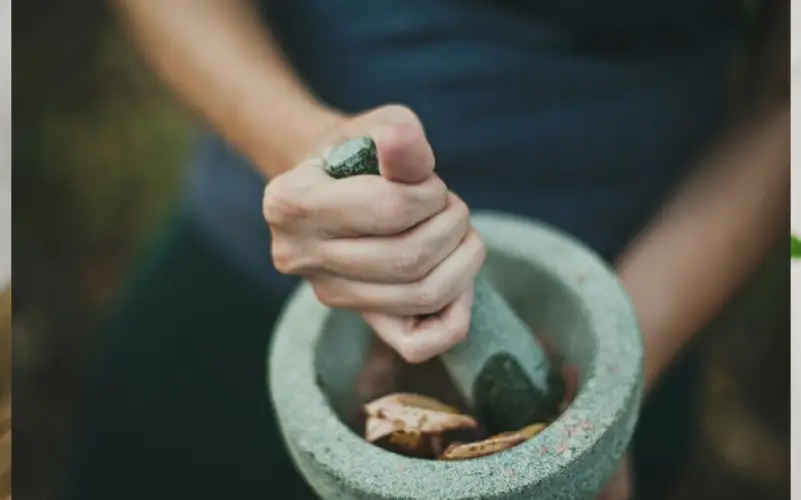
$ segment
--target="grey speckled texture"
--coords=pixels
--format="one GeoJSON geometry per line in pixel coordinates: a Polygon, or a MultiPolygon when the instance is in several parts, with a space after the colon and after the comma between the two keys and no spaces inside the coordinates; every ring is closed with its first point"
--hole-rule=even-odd
{"type": "MultiPolygon", "coordinates": [[[[552,412],[561,394],[552,384],[550,360],[529,329],[506,304],[490,283],[480,277],[476,280],[471,325],[467,339],[441,357],[451,379],[466,401],[493,431],[505,431],[520,428],[552,412]]],[[[379,168],[376,145],[370,137],[357,137],[348,140],[331,149],[326,156],[326,173],[338,179],[359,175],[379,175],[379,168]]]]}
{"type": "Polygon", "coordinates": [[[349,140],[331,149],[326,158],[325,171],[332,177],[338,179],[348,177],[353,175],[368,174],[378,175],[379,171],[376,145],[370,138],[364,137],[358,137],[349,140]]]}
{"type": "Polygon", "coordinates": [[[548,338],[560,354],[581,371],[580,387],[574,403],[560,418],[534,439],[503,453],[466,461],[442,462],[408,458],[374,447],[349,430],[336,415],[357,404],[352,390],[372,333],[354,314],[328,309],[317,301],[311,288],[303,284],[293,295],[277,325],[270,353],[268,380],[279,423],[295,463],[323,499],[398,499],[465,500],[470,499],[577,500],[594,498],[614,470],[629,443],[638,416],[642,379],[642,343],[631,304],[612,272],[588,250],[567,236],[528,220],[499,214],[475,213],[473,222],[486,241],[489,253],[482,272],[525,322],[548,338]]]}
{"type": "MultiPolygon", "coordinates": [[[[554,409],[555,403],[547,392],[551,391],[549,376],[551,372],[550,361],[529,328],[506,303],[504,299],[482,275],[475,281],[475,292],[471,316],[471,325],[466,339],[449,351],[440,356],[451,380],[467,402],[494,431],[518,429],[543,418],[554,409]],[[508,355],[529,380],[515,380],[510,376],[504,377],[505,372],[488,366],[488,360],[499,354],[508,355]],[[490,378],[500,394],[486,395],[476,391],[476,384],[480,377],[490,378]],[[509,415],[515,410],[516,415],[509,415]]],[[[556,394],[557,400],[562,394],[556,394]]]]}

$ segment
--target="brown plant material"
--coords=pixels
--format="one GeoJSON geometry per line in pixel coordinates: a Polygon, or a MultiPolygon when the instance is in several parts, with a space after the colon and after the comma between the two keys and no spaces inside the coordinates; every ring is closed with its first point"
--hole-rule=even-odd
{"type": "Polygon", "coordinates": [[[503,451],[518,445],[537,435],[540,432],[545,429],[546,424],[542,423],[537,423],[525,427],[518,431],[507,432],[498,434],[490,437],[484,440],[471,443],[462,443],[454,442],[438,457],[442,460],[460,460],[490,455],[503,451]]]}
{"type": "Polygon", "coordinates": [[[459,410],[452,406],[443,403],[433,398],[411,393],[396,393],[385,396],[365,405],[365,410],[369,416],[375,416],[384,409],[402,407],[419,409],[451,414],[459,414],[459,410]]]}
{"type": "Polygon", "coordinates": [[[544,430],[548,425],[544,423],[536,423],[527,426],[517,432],[526,440],[530,439],[538,434],[544,430]]]}
{"type": "MultiPolygon", "coordinates": [[[[446,460],[462,460],[491,455],[514,447],[532,438],[544,430],[549,423],[543,422],[534,423],[516,431],[499,433],[483,439],[484,433],[475,419],[462,413],[456,408],[433,398],[412,393],[395,393],[380,398],[365,405],[364,410],[367,416],[365,427],[365,439],[369,442],[383,445],[387,448],[408,456],[446,460]]],[[[578,370],[573,365],[563,364],[561,368],[564,390],[563,398],[559,406],[559,413],[565,412],[576,396],[580,379],[578,370]]]]}
{"type": "Polygon", "coordinates": [[[440,452],[443,446],[441,437],[444,433],[455,430],[476,428],[479,424],[472,417],[462,414],[455,408],[428,397],[407,393],[399,393],[383,397],[364,406],[367,417],[365,428],[365,439],[369,442],[385,441],[387,446],[400,452],[416,456],[435,456],[440,452]]]}

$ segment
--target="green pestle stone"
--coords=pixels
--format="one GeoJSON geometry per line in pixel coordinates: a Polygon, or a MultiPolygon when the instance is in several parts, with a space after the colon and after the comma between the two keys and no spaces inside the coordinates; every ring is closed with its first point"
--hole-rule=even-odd
{"type": "Polygon", "coordinates": [[[340,179],[356,175],[368,174],[379,175],[379,171],[376,145],[373,140],[367,137],[358,137],[349,140],[332,149],[327,156],[326,160],[325,169],[328,175],[336,179],[340,179]]]}

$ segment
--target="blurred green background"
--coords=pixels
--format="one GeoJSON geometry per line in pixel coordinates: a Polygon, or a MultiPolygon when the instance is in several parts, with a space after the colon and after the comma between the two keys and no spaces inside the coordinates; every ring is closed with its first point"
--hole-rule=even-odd
{"type": "Polygon", "coordinates": [[[50,499],[60,469],[76,387],[88,339],[134,254],[170,208],[179,187],[181,169],[192,124],[186,114],[175,105],[142,67],[110,17],[104,1],[51,2],[25,0],[13,4],[13,142],[14,210],[13,239],[15,282],[15,498],[50,499]]]}
{"type": "MultiPolygon", "coordinates": [[[[13,36],[13,184],[14,320],[15,349],[14,478],[15,499],[55,499],[77,390],[94,326],[103,318],[104,308],[120,287],[129,265],[176,201],[179,193],[183,161],[191,142],[192,120],[147,73],[100,0],[63,3],[28,0],[14,3],[13,36]]],[[[675,498],[779,499],[789,497],[789,311],[786,248],[782,248],[761,279],[733,308],[738,314],[721,322],[703,343],[707,361],[699,425],[704,437],[688,460],[685,480],[675,498]]]]}

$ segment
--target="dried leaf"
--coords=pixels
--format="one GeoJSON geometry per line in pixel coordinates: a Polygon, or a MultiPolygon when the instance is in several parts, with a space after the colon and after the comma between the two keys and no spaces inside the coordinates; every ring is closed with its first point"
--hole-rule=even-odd
{"type": "Polygon", "coordinates": [[[492,436],[484,440],[471,443],[453,443],[440,455],[440,459],[445,460],[457,460],[473,458],[490,455],[500,452],[518,445],[533,437],[546,428],[546,424],[542,423],[537,423],[525,427],[521,430],[502,433],[492,436]]]}
{"type": "Polygon", "coordinates": [[[365,410],[368,416],[366,428],[366,436],[368,441],[374,441],[395,431],[416,432],[426,434],[439,433],[453,430],[478,427],[477,421],[470,416],[459,414],[457,409],[439,402],[435,399],[414,394],[400,393],[383,397],[366,405],[365,410]]]}
{"type": "Polygon", "coordinates": [[[459,410],[432,398],[416,394],[408,393],[396,393],[385,396],[365,405],[365,410],[369,416],[377,416],[382,409],[400,407],[411,407],[420,409],[429,410],[445,413],[458,414],[459,410]]]}
{"type": "Polygon", "coordinates": [[[390,421],[399,426],[399,428],[408,431],[413,430],[428,434],[433,433],[439,433],[461,429],[475,428],[478,424],[476,420],[469,416],[463,415],[456,413],[445,413],[431,410],[409,407],[398,407],[396,408],[388,408],[382,409],[379,413],[379,417],[390,421]]]}
{"type": "Polygon", "coordinates": [[[398,423],[380,418],[374,417],[368,417],[365,427],[365,439],[369,442],[374,442],[387,436],[392,434],[394,432],[401,430],[401,426],[398,423]]]}
{"type": "Polygon", "coordinates": [[[386,444],[396,450],[408,454],[427,456],[437,456],[444,446],[440,434],[450,431],[478,427],[477,421],[471,417],[459,414],[457,409],[430,398],[413,394],[402,393],[386,396],[366,405],[365,410],[368,416],[365,427],[365,439],[369,442],[376,442],[386,438],[386,444]]]}
{"type": "Polygon", "coordinates": [[[422,433],[415,431],[408,432],[404,431],[397,431],[390,435],[388,441],[388,445],[400,451],[410,455],[423,456],[430,456],[432,452],[431,442],[422,433]]]}
{"type": "Polygon", "coordinates": [[[383,397],[366,405],[364,409],[368,416],[365,429],[365,439],[370,442],[382,441],[388,446],[399,452],[409,455],[428,457],[438,457],[442,460],[460,460],[490,455],[513,447],[535,436],[547,427],[546,423],[537,423],[529,425],[517,431],[501,433],[479,441],[467,443],[454,442],[445,448],[445,432],[478,428],[478,422],[470,416],[461,414],[455,408],[429,397],[408,393],[399,393],[383,397]]]}
{"type": "Polygon", "coordinates": [[[544,430],[548,425],[544,423],[536,423],[525,427],[517,432],[526,440],[530,439],[538,434],[544,430]]]}
{"type": "Polygon", "coordinates": [[[453,444],[446,449],[440,457],[443,460],[458,460],[481,457],[497,453],[513,447],[525,441],[522,434],[515,432],[500,434],[478,442],[462,444],[453,444]]]}

